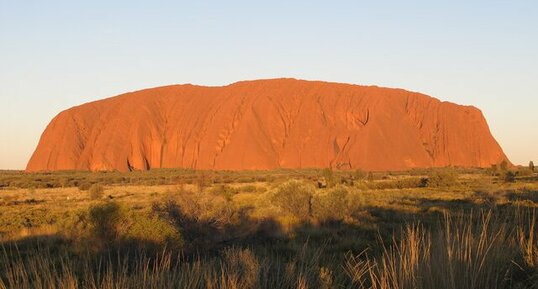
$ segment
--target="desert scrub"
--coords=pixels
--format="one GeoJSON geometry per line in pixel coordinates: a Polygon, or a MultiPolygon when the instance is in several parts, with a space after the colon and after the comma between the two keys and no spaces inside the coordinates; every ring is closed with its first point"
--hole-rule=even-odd
{"type": "Polygon", "coordinates": [[[104,194],[104,190],[105,191],[103,186],[99,184],[92,184],[88,191],[89,196],[91,200],[97,200],[102,198],[104,194]]]}
{"type": "Polygon", "coordinates": [[[270,197],[273,204],[281,209],[285,212],[303,220],[311,217],[312,213],[312,199],[314,190],[314,186],[297,180],[291,180],[282,184],[277,188],[275,193],[270,197]]]}
{"type": "Polygon", "coordinates": [[[150,246],[165,246],[169,248],[180,248],[183,244],[179,229],[167,220],[161,218],[157,215],[143,212],[138,212],[131,210],[125,206],[114,202],[109,201],[93,205],[88,210],[81,210],[65,224],[62,227],[70,238],[83,242],[88,241],[98,246],[105,246],[120,242],[136,243],[139,247],[150,246]]]}
{"type": "Polygon", "coordinates": [[[320,221],[343,220],[348,214],[349,209],[348,204],[349,190],[344,186],[336,186],[334,188],[314,195],[312,202],[312,213],[315,218],[320,221]]]}
{"type": "Polygon", "coordinates": [[[77,183],[77,187],[78,187],[80,191],[87,191],[91,188],[92,184],[88,182],[79,182],[81,183],[77,183]]]}
{"type": "Polygon", "coordinates": [[[221,193],[217,195],[210,192],[206,192],[196,193],[187,191],[186,193],[180,194],[172,200],[173,204],[177,205],[183,215],[198,222],[205,222],[214,224],[217,226],[224,226],[233,222],[232,218],[234,217],[234,207],[230,197],[221,193]]]}
{"type": "Polygon", "coordinates": [[[341,179],[340,178],[332,169],[328,168],[327,168],[322,171],[322,180],[324,180],[326,186],[329,188],[333,187],[339,183],[340,183],[341,179]]]}
{"type": "Polygon", "coordinates": [[[94,205],[89,209],[88,216],[88,220],[92,235],[93,236],[103,243],[116,240],[118,238],[121,224],[124,220],[126,215],[126,209],[114,202],[106,202],[106,203],[94,205]]]}
{"type": "Polygon", "coordinates": [[[123,226],[121,234],[121,238],[129,242],[147,247],[148,246],[152,246],[156,247],[160,246],[164,246],[168,248],[174,248],[179,249],[183,246],[183,241],[180,234],[179,229],[168,221],[162,219],[155,215],[149,215],[131,212],[128,217],[123,226]]]}
{"type": "MultiPolygon", "coordinates": [[[[427,187],[429,179],[425,178],[411,177],[413,178],[407,178],[392,180],[387,180],[375,182],[371,182],[363,183],[366,189],[376,190],[395,189],[416,188],[427,187]]],[[[437,185],[440,183],[437,179],[432,181],[437,185]]]]}
{"type": "Polygon", "coordinates": [[[213,194],[217,196],[221,196],[227,199],[227,200],[231,200],[233,196],[240,192],[239,191],[238,189],[226,184],[221,184],[219,185],[214,186],[208,191],[213,194]]]}
{"type": "Polygon", "coordinates": [[[434,187],[438,188],[440,187],[444,188],[449,187],[453,187],[458,185],[458,175],[456,171],[451,169],[443,169],[439,170],[436,170],[432,173],[429,176],[425,184],[428,187],[434,187]]]}
{"type": "Polygon", "coordinates": [[[510,170],[505,170],[507,171],[503,171],[500,175],[500,178],[506,183],[516,182],[516,173],[510,170]]]}

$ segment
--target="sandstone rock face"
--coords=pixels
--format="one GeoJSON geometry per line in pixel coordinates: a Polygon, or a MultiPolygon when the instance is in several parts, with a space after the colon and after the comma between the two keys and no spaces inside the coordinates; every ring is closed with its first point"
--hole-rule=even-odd
{"type": "Polygon", "coordinates": [[[251,170],[282,168],[326,168],[376,170],[401,170],[410,168],[452,166],[473,167],[487,167],[507,159],[501,148],[492,136],[481,112],[477,108],[444,102],[428,96],[399,89],[288,79],[273,79],[240,82],[221,87],[208,87],[189,85],[176,85],[143,90],[81,105],[61,112],[48,126],[27,166],[27,171],[56,170],[144,170],[156,168],[177,168],[251,170]]]}

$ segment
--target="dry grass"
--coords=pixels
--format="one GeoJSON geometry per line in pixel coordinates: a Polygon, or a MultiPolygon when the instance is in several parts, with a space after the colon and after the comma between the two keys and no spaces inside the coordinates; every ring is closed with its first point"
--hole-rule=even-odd
{"type": "Polygon", "coordinates": [[[532,239],[536,232],[534,227],[535,219],[534,210],[523,219],[519,218],[517,223],[507,222],[506,218],[515,216],[499,216],[490,211],[484,211],[477,217],[470,216],[454,219],[446,215],[441,227],[433,232],[417,224],[406,226],[400,241],[394,239],[390,247],[384,247],[381,257],[371,258],[365,253],[355,256],[350,255],[346,263],[346,270],[358,288],[373,288],[377,289],[394,288],[437,288],[441,289],[472,288],[513,288],[518,285],[527,288],[535,288],[538,284],[536,268],[533,259],[538,245],[532,239]],[[525,270],[533,272],[522,280],[517,280],[525,270]],[[530,228],[525,228],[530,224],[530,228]]]}
{"type": "MultiPolygon", "coordinates": [[[[2,272],[0,283],[1,289],[36,288],[64,288],[68,289],[89,288],[246,288],[367,288],[371,289],[400,288],[448,288],[452,289],[463,288],[489,289],[502,288],[534,288],[538,285],[536,261],[537,245],[534,241],[535,231],[535,211],[523,210],[509,216],[490,211],[484,211],[462,218],[446,215],[437,229],[427,229],[419,224],[410,224],[405,227],[400,238],[394,238],[388,245],[382,245],[381,254],[372,257],[365,252],[357,255],[349,254],[341,266],[333,259],[332,269],[321,265],[322,248],[313,249],[306,245],[295,255],[285,260],[274,254],[258,256],[251,249],[225,248],[217,257],[187,260],[166,251],[149,256],[139,252],[133,255],[112,253],[102,256],[74,256],[67,253],[55,257],[50,250],[33,251],[31,255],[23,255],[15,249],[4,247],[0,260],[2,272]],[[332,271],[342,267],[346,273],[332,271]]],[[[378,240],[383,244],[385,240],[378,240]]]]}
{"type": "Polygon", "coordinates": [[[24,179],[38,188],[20,188],[11,186],[0,188],[0,288],[308,288],[538,288],[538,245],[535,209],[538,205],[538,184],[536,176],[518,177],[514,183],[507,183],[482,171],[465,171],[455,174],[458,180],[448,186],[442,172],[437,174],[437,186],[424,186],[421,180],[428,177],[428,171],[367,175],[332,172],[332,188],[316,188],[317,180],[326,173],[309,169],[305,171],[248,172],[240,173],[180,171],[179,181],[170,171],[142,175],[143,182],[151,185],[140,184],[135,175],[109,174],[91,175],[72,173],[18,177],[12,174],[0,178],[17,184],[24,179]],[[91,183],[101,179],[103,190],[98,197],[76,187],[53,187],[65,181],[91,183]],[[42,188],[44,181],[54,188],[42,188]]]}

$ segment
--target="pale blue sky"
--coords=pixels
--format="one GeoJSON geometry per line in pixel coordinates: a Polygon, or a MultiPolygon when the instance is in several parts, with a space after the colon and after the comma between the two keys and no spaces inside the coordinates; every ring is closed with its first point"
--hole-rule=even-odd
{"type": "Polygon", "coordinates": [[[538,1],[291,1],[68,1],[0,0],[0,169],[23,169],[48,122],[59,112],[74,105],[143,88],[179,83],[222,85],[240,80],[285,77],[398,87],[425,93],[447,101],[478,106],[484,113],[493,133],[511,160],[522,165],[538,158],[538,1]]]}

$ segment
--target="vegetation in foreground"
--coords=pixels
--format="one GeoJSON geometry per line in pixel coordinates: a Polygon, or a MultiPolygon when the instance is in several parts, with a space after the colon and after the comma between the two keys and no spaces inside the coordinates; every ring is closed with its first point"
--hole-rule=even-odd
{"type": "Polygon", "coordinates": [[[0,288],[417,288],[538,288],[538,247],[535,209],[538,205],[538,176],[530,169],[514,170],[501,166],[485,170],[439,169],[392,173],[374,173],[321,170],[285,170],[261,172],[207,172],[183,170],[163,170],[127,173],[107,172],[99,173],[61,172],[49,174],[26,174],[18,172],[0,173],[0,288]]]}

